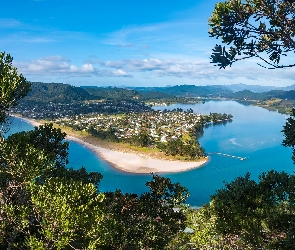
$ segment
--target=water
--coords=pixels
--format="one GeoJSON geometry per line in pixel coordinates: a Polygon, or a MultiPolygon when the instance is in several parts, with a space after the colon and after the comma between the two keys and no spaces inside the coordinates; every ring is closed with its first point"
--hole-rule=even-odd
{"type": "MultiPolygon", "coordinates": [[[[166,107],[161,106],[153,108],[160,110],[166,109],[181,108],[185,110],[191,107],[196,113],[207,114],[212,112],[232,114],[234,117],[231,123],[212,126],[206,128],[203,135],[199,140],[200,144],[204,147],[205,151],[210,154],[210,159],[208,163],[200,168],[181,173],[165,174],[162,176],[169,177],[174,182],[179,182],[189,189],[190,195],[188,202],[193,206],[200,206],[209,201],[212,194],[218,189],[224,187],[224,181],[229,182],[240,176],[250,172],[253,179],[257,179],[258,175],[271,169],[293,173],[294,167],[291,158],[291,149],[282,146],[283,135],[282,131],[286,116],[276,112],[252,106],[246,106],[233,101],[209,101],[202,104],[177,104],[166,107]],[[246,157],[246,160],[242,161],[238,159],[210,153],[219,152],[235,156],[246,157]]],[[[75,142],[70,142],[69,166],[76,168],[85,166],[88,171],[96,171],[103,174],[103,179],[100,185],[100,191],[113,191],[120,188],[123,192],[142,193],[146,191],[145,182],[151,180],[150,174],[144,175],[124,173],[117,170],[102,160],[91,151],[75,142]]],[[[31,125],[19,119],[14,119],[10,132],[32,129],[31,125]]]]}

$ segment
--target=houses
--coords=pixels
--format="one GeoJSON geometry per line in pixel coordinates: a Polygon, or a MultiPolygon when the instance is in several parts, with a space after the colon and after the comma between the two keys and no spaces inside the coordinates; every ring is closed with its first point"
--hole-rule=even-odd
{"type": "Polygon", "coordinates": [[[119,139],[123,140],[132,138],[144,133],[148,135],[153,141],[157,142],[157,141],[165,143],[170,140],[174,140],[188,134],[195,134],[195,127],[200,126],[202,121],[200,115],[192,113],[176,111],[154,111],[140,112],[130,112],[119,115],[110,115],[97,113],[85,114],[62,118],[55,121],[55,122],[66,126],[73,127],[77,130],[88,130],[90,127],[98,132],[101,131],[111,131],[119,139]]]}
{"type": "Polygon", "coordinates": [[[208,115],[195,114],[192,109],[185,111],[181,109],[158,111],[152,109],[144,104],[136,102],[120,101],[113,101],[97,102],[94,101],[90,102],[79,102],[63,104],[61,103],[49,103],[45,105],[38,105],[34,103],[24,103],[11,110],[28,118],[40,119],[52,121],[61,125],[71,127],[76,130],[81,131],[91,131],[97,134],[102,133],[103,137],[108,133],[120,141],[129,141],[142,135],[147,135],[150,141],[165,143],[184,137],[190,139],[191,136],[202,130],[204,125],[211,123],[230,120],[233,116],[224,114],[212,113],[208,115]]]}

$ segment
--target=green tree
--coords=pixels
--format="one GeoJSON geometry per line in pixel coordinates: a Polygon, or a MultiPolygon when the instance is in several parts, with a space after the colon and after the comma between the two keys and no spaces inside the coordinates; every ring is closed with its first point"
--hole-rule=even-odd
{"type": "Polygon", "coordinates": [[[7,113],[10,108],[17,105],[19,100],[23,97],[27,95],[30,90],[30,83],[26,80],[22,74],[18,74],[17,70],[12,64],[13,58],[8,54],[3,53],[5,52],[0,52],[0,94],[1,92],[0,99],[0,123],[1,127],[0,132],[0,136],[3,136],[7,131],[8,127],[6,123],[8,122],[7,119],[8,118],[7,113]]]}
{"type": "MultiPolygon", "coordinates": [[[[75,237],[75,241],[78,245],[77,234],[73,230],[68,228],[70,224],[59,224],[58,216],[68,220],[79,229],[79,232],[94,230],[94,226],[97,227],[97,222],[89,215],[82,216],[83,221],[77,220],[77,215],[69,218],[59,206],[61,206],[69,212],[74,211],[79,215],[90,213],[94,216],[101,216],[98,207],[93,208],[91,204],[95,204],[90,200],[84,200],[80,197],[90,197],[86,191],[92,190],[97,196],[97,187],[102,175],[95,173],[86,173],[85,168],[77,170],[67,169],[64,164],[67,162],[68,148],[68,143],[63,141],[65,134],[49,125],[44,125],[32,131],[19,133],[11,135],[0,144],[0,207],[1,211],[0,230],[0,240],[2,248],[9,249],[19,248],[24,249],[28,243],[32,249],[36,249],[37,245],[30,245],[43,242],[46,249],[50,249],[51,245],[55,250],[61,243],[64,247],[67,241],[70,244],[75,237]],[[52,223],[56,225],[58,231],[50,236],[46,228],[46,221],[53,220],[54,217],[57,221],[52,223]],[[57,214],[55,217],[50,209],[51,207],[57,214]],[[42,203],[44,207],[37,207],[42,203]],[[70,233],[66,230],[72,230],[70,233]]],[[[90,242],[84,234],[85,244],[90,242]]],[[[101,202],[95,205],[103,208],[101,202]]],[[[102,200],[100,194],[98,200],[102,200]]]]}
{"type": "Polygon", "coordinates": [[[211,37],[220,38],[222,43],[227,46],[216,45],[211,56],[212,62],[222,68],[230,66],[237,61],[253,57],[258,58],[269,68],[274,68],[293,67],[295,64],[281,63],[282,58],[295,52],[295,47],[294,35],[295,29],[295,6],[294,1],[282,0],[230,0],[217,3],[209,21],[210,28],[209,33],[211,37]]]}
{"type": "Polygon", "coordinates": [[[136,140],[140,147],[146,147],[150,146],[153,142],[153,141],[149,135],[146,131],[141,131],[138,136],[136,136],[135,140],[136,140]]]}
{"type": "Polygon", "coordinates": [[[41,125],[33,130],[25,132],[25,131],[13,134],[7,138],[7,143],[11,146],[17,147],[19,152],[26,152],[26,146],[31,145],[35,148],[40,150],[44,150],[46,155],[55,161],[55,167],[61,166],[65,166],[68,162],[68,151],[69,143],[65,141],[66,133],[62,132],[60,128],[54,128],[52,123],[48,124],[41,125]]]}
{"type": "Polygon", "coordinates": [[[102,222],[101,232],[104,232],[105,238],[104,243],[100,248],[105,249],[163,249],[179,232],[185,228],[185,208],[184,203],[188,195],[188,191],[178,183],[173,184],[170,179],[155,175],[152,180],[146,184],[149,188],[149,192],[147,192],[138,197],[136,194],[124,194],[120,191],[105,193],[105,202],[107,211],[102,222]]]}
{"type": "Polygon", "coordinates": [[[287,120],[283,128],[282,132],[284,133],[284,137],[285,137],[282,144],[287,147],[291,147],[292,151],[292,159],[295,164],[295,109],[293,108],[290,116],[287,120]]]}
{"type": "Polygon", "coordinates": [[[295,231],[294,227],[295,219],[295,176],[282,172],[271,171],[260,175],[258,182],[250,179],[250,173],[243,177],[239,177],[234,181],[225,185],[225,188],[219,190],[212,196],[210,204],[210,211],[215,219],[215,229],[219,237],[226,239],[230,239],[231,244],[238,246],[242,249],[253,249],[257,248],[270,249],[293,249],[295,245],[294,235],[295,231]]]}
{"type": "Polygon", "coordinates": [[[74,249],[97,249],[97,246],[101,243],[101,239],[98,225],[103,217],[103,207],[102,203],[104,194],[97,194],[97,188],[92,183],[86,184],[82,182],[57,178],[52,178],[43,185],[38,185],[30,182],[29,189],[31,196],[34,218],[33,222],[38,231],[30,233],[25,239],[26,245],[33,249],[64,249],[70,247],[74,249]]]}

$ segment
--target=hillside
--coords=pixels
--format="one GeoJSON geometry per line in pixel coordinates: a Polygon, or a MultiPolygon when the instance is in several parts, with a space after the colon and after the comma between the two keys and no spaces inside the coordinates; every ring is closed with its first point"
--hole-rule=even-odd
{"type": "Polygon", "coordinates": [[[85,100],[90,99],[92,98],[90,94],[86,91],[83,89],[79,87],[75,87],[67,84],[55,83],[49,83],[33,82],[31,86],[31,90],[28,95],[22,101],[42,102],[65,103],[70,103],[74,101],[81,101],[85,100]]]}

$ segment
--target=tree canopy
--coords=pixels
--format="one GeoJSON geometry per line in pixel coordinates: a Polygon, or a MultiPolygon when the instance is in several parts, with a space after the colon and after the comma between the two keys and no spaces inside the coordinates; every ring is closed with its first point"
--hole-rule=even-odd
{"type": "Polygon", "coordinates": [[[217,38],[221,38],[221,42],[226,46],[216,45],[211,56],[211,62],[222,68],[230,66],[237,61],[253,57],[261,59],[261,66],[272,69],[275,68],[294,67],[294,63],[282,62],[283,57],[295,53],[295,6],[294,1],[282,0],[230,0],[217,3],[213,12],[209,20],[210,27],[209,32],[210,36],[217,38]]]}
{"type": "Polygon", "coordinates": [[[7,120],[7,113],[10,108],[17,105],[20,99],[27,95],[30,90],[30,84],[22,74],[18,74],[17,68],[13,67],[12,63],[13,59],[10,55],[0,51],[0,137],[6,132],[7,126],[4,125],[7,120]]]}

